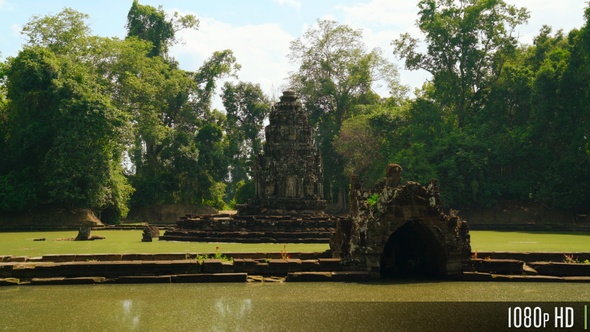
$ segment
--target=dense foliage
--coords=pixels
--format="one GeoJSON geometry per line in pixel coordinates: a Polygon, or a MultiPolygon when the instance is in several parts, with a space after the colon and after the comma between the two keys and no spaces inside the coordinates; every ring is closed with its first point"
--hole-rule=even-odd
{"type": "MultiPolygon", "coordinates": [[[[324,160],[326,199],[345,207],[349,175],[358,174],[368,187],[380,179],[388,162],[402,164],[405,179],[423,182],[438,178],[446,205],[456,207],[492,206],[507,200],[534,202],[575,211],[590,212],[590,24],[590,7],[585,12],[586,25],[568,33],[544,27],[531,45],[520,45],[513,32],[528,19],[528,12],[499,0],[420,0],[417,24],[424,36],[422,41],[405,33],[392,42],[393,51],[409,69],[427,70],[433,77],[410,98],[399,80],[397,70],[378,49],[366,50],[361,32],[336,22],[320,20],[291,44],[290,58],[299,68],[290,77],[291,85],[302,98],[324,160]],[[375,82],[386,82],[392,97],[382,98],[374,90],[375,82]]],[[[157,204],[208,204],[220,208],[247,201],[253,194],[251,173],[254,157],[262,151],[264,125],[272,103],[256,83],[228,81],[220,88],[224,111],[212,110],[211,103],[220,78],[235,77],[240,67],[231,50],[217,51],[195,71],[182,70],[168,52],[179,29],[199,27],[194,16],[168,15],[161,9],[133,2],[128,15],[126,39],[93,36],[83,14],[67,8],[55,16],[35,17],[22,29],[27,42],[19,54],[0,64],[0,211],[23,211],[50,205],[68,208],[91,208],[100,213],[104,221],[117,222],[132,208],[157,204]]]]}

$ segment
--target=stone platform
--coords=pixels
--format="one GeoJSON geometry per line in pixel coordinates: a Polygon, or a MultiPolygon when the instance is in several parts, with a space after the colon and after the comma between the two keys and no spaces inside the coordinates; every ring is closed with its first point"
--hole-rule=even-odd
{"type": "MultiPolygon", "coordinates": [[[[331,252],[309,253],[298,252],[284,253],[224,253],[225,259],[212,259],[203,257],[214,257],[215,253],[203,254],[187,253],[141,254],[49,255],[39,257],[13,256],[0,256],[0,286],[21,285],[90,284],[113,283],[185,283],[220,282],[285,282],[326,281],[363,282],[378,279],[379,275],[372,274],[366,271],[359,271],[339,258],[331,258],[331,252]]],[[[468,261],[459,280],[473,281],[590,282],[590,264],[580,263],[566,263],[561,260],[563,253],[526,253],[504,252],[495,257],[496,253],[477,253],[485,258],[473,258],[468,261]]],[[[572,253],[577,260],[586,260],[590,253],[572,253]]]]}
{"type": "Polygon", "coordinates": [[[246,215],[213,214],[197,216],[188,215],[179,219],[175,229],[166,231],[160,240],[171,241],[216,242],[262,243],[328,243],[338,221],[343,218],[326,215],[320,216],[265,215],[246,215]]]}
{"type": "Polygon", "coordinates": [[[135,254],[61,255],[47,255],[42,257],[0,256],[0,286],[19,285],[90,284],[103,283],[187,283],[210,282],[305,281],[365,281],[371,278],[368,272],[346,270],[339,259],[330,258],[330,252],[303,253],[294,252],[290,253],[232,253],[224,254],[222,259],[215,259],[215,254],[135,254]]]}

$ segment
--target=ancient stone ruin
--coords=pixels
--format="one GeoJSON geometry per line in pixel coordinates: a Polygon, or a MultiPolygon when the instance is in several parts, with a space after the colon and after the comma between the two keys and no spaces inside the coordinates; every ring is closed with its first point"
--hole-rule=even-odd
{"type": "Polygon", "coordinates": [[[92,228],[96,225],[95,221],[94,220],[86,219],[80,223],[78,235],[74,239],[75,241],[79,241],[98,240],[104,239],[104,237],[100,236],[91,235],[92,228]]]}
{"type": "Polygon", "coordinates": [[[239,205],[237,215],[214,214],[208,215],[188,215],[177,220],[177,229],[167,231],[160,239],[164,240],[208,242],[212,241],[243,242],[316,243],[328,242],[336,223],[340,218],[327,215],[323,211],[327,204],[323,197],[323,184],[322,161],[313,138],[313,132],[306,115],[294,92],[285,90],[279,101],[273,107],[269,116],[269,124],[265,129],[266,141],[263,148],[263,153],[256,158],[254,168],[255,198],[248,204],[239,205]]]}
{"type": "Polygon", "coordinates": [[[150,225],[147,223],[145,223],[144,226],[142,233],[142,242],[152,242],[154,238],[159,238],[160,236],[160,231],[158,227],[156,226],[150,225]]]}
{"type": "Polygon", "coordinates": [[[263,153],[257,157],[253,170],[255,185],[255,197],[253,203],[238,207],[239,214],[244,215],[270,214],[281,215],[287,214],[310,215],[320,213],[326,206],[326,202],[323,198],[323,178],[321,157],[314,143],[312,127],[308,123],[307,116],[293,91],[285,91],[278,102],[272,109],[269,116],[269,124],[265,129],[266,141],[263,148],[263,153]]]}
{"type": "Polygon", "coordinates": [[[384,277],[418,277],[451,278],[460,276],[463,264],[469,260],[471,254],[470,239],[467,223],[456,216],[448,216],[442,210],[437,182],[433,179],[427,188],[415,182],[400,183],[402,167],[393,163],[387,167],[385,180],[376,185],[372,190],[362,190],[357,176],[351,178],[350,218],[339,222],[330,243],[331,250],[334,256],[342,259],[345,263],[384,277]]]}

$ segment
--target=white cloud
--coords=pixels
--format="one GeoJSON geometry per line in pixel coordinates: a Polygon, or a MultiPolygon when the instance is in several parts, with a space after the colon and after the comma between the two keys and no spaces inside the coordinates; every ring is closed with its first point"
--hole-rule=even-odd
{"type": "MultiPolygon", "coordinates": [[[[171,51],[173,56],[177,58],[184,69],[191,70],[196,70],[216,51],[227,49],[231,49],[242,69],[238,72],[239,80],[260,84],[264,92],[271,97],[278,93],[277,89],[286,83],[289,71],[293,69],[287,58],[290,42],[295,38],[282,29],[280,25],[272,23],[254,24],[235,26],[213,19],[200,17],[200,26],[198,31],[183,31],[179,34],[184,43],[176,45],[171,51]]],[[[219,97],[214,100],[214,107],[222,109],[219,97]]]]}
{"type": "Polygon", "coordinates": [[[300,9],[301,7],[301,1],[299,0],[272,0],[276,3],[280,5],[289,6],[296,7],[294,8],[300,9]]]}
{"type": "MultiPolygon", "coordinates": [[[[398,38],[401,33],[408,33],[414,37],[423,38],[422,34],[416,25],[418,15],[417,0],[408,1],[404,0],[372,0],[360,3],[349,6],[336,6],[344,15],[344,23],[356,28],[362,29],[365,42],[369,48],[380,47],[386,57],[399,66],[400,70],[401,82],[418,88],[429,76],[427,72],[403,70],[403,63],[392,57],[393,48],[389,43],[394,39],[398,38]]],[[[583,13],[587,5],[586,1],[576,0],[542,1],[536,0],[506,0],[508,4],[527,8],[531,14],[528,24],[518,27],[516,32],[521,43],[531,44],[543,25],[548,25],[552,27],[554,32],[561,28],[566,33],[575,28],[581,28],[584,23],[583,13]]]]}
{"type": "Polygon", "coordinates": [[[21,31],[22,33],[23,26],[19,24],[12,24],[10,27],[11,33],[13,36],[20,37],[22,36],[21,31]]]}
{"type": "Polygon", "coordinates": [[[580,0],[539,1],[537,0],[507,0],[507,3],[520,7],[524,7],[528,9],[530,13],[530,18],[528,24],[522,26],[516,29],[520,38],[520,42],[527,44],[532,44],[534,37],[538,35],[540,30],[543,25],[550,25],[553,29],[553,33],[562,28],[566,34],[574,28],[581,28],[584,23],[584,10],[587,6],[587,2],[580,0]]]}
{"type": "Polygon", "coordinates": [[[0,0],[0,10],[10,10],[12,8],[11,5],[8,0],[0,0]]]}
{"type": "MultiPolygon", "coordinates": [[[[374,0],[364,3],[358,3],[351,6],[338,6],[335,8],[344,13],[344,23],[356,29],[361,29],[363,33],[363,39],[368,49],[380,48],[384,57],[398,66],[401,84],[408,85],[412,88],[421,87],[424,82],[430,75],[423,71],[409,71],[404,69],[404,63],[393,56],[393,46],[391,46],[391,41],[399,37],[401,33],[408,33],[415,37],[420,37],[421,33],[415,24],[418,14],[417,1],[395,0],[374,0]]],[[[388,92],[385,85],[376,90],[380,95],[386,95],[388,92]]]]}
{"type": "Polygon", "coordinates": [[[338,6],[337,8],[344,12],[345,21],[352,26],[386,26],[394,30],[402,32],[410,32],[409,29],[415,28],[415,23],[418,11],[416,1],[396,0],[373,0],[366,3],[360,3],[350,6],[338,6]]]}

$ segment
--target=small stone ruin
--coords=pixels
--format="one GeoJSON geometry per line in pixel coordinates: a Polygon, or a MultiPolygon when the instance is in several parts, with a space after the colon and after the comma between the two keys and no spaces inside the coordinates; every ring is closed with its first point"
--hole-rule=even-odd
{"type": "Polygon", "coordinates": [[[427,188],[415,182],[408,182],[401,184],[401,166],[394,164],[387,167],[385,180],[379,183],[371,190],[362,190],[357,176],[353,176],[351,180],[350,207],[350,218],[339,221],[330,242],[333,257],[341,258],[346,264],[377,274],[383,278],[398,277],[410,277],[455,278],[460,276],[465,262],[469,261],[471,255],[470,238],[467,223],[456,216],[448,216],[442,210],[437,180],[432,180],[427,188]]]}
{"type": "Polygon", "coordinates": [[[101,236],[91,235],[92,228],[96,226],[96,225],[95,221],[89,219],[85,219],[87,220],[82,221],[79,226],[79,231],[74,241],[82,241],[101,240],[105,238],[101,236]]]}
{"type": "Polygon", "coordinates": [[[147,223],[145,223],[144,226],[142,233],[142,242],[152,242],[154,238],[159,238],[160,236],[160,231],[158,227],[156,226],[150,225],[147,223]]]}

